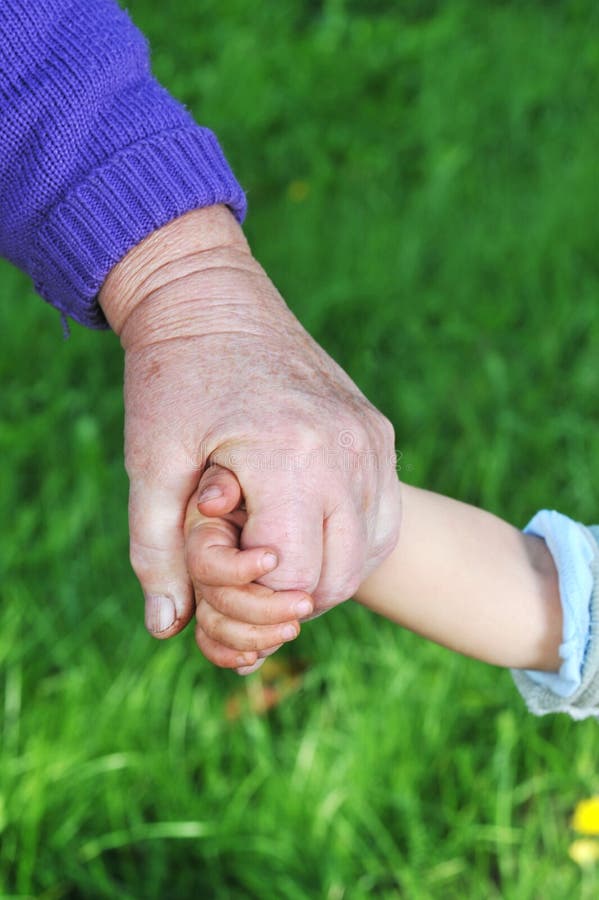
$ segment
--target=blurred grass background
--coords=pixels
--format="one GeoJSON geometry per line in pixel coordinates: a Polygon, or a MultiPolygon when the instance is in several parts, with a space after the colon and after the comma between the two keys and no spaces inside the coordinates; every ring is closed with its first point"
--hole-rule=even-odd
{"type": "MultiPolygon", "coordinates": [[[[57,314],[35,297],[26,279],[5,264],[0,267],[2,351],[0,538],[0,694],[4,699],[0,761],[0,891],[3,897],[212,898],[476,898],[509,900],[596,897],[599,880],[569,860],[570,816],[577,799],[599,791],[597,723],[528,717],[507,673],[452,656],[348,604],[306,628],[286,658],[305,667],[300,687],[268,714],[224,715],[231,695],[251,685],[207,665],[195,649],[191,631],[163,645],[143,631],[141,597],[127,561],[126,480],[122,470],[121,352],[114,336],[75,329],[64,343],[57,314]]],[[[155,73],[218,136],[250,199],[247,233],[257,255],[302,321],[395,423],[403,479],[488,507],[519,525],[545,504],[587,521],[598,520],[599,222],[597,211],[599,124],[599,8],[593,0],[565,2],[301,0],[249,4],[240,0],[180,0],[168,5],[128,0],[130,12],[153,44],[155,73]]]]}

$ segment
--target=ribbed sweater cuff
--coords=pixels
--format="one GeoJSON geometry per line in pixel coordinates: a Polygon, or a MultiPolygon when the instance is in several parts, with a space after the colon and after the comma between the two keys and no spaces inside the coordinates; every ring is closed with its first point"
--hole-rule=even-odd
{"type": "Polygon", "coordinates": [[[32,260],[31,272],[37,291],[49,302],[75,321],[92,328],[107,328],[106,321],[96,297],[107,275],[129,250],[153,231],[191,210],[216,204],[228,205],[238,220],[242,222],[246,209],[245,195],[232,173],[213,134],[209,130],[193,124],[147,137],[121,150],[72,188],[46,217],[38,233],[32,260]]]}

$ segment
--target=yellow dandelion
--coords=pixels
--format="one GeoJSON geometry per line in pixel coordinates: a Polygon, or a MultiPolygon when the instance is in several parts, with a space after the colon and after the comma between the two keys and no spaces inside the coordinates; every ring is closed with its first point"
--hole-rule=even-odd
{"type": "Polygon", "coordinates": [[[581,834],[590,835],[599,835],[599,796],[595,796],[579,802],[575,809],[572,821],[572,827],[581,834]]]}
{"type": "Polygon", "coordinates": [[[310,185],[307,181],[301,180],[294,180],[288,185],[287,192],[289,198],[292,202],[299,203],[305,200],[310,192],[310,185]]]}
{"type": "Polygon", "coordinates": [[[581,838],[572,842],[568,851],[570,858],[580,866],[584,868],[592,866],[599,860],[599,842],[588,838],[581,838]]]}

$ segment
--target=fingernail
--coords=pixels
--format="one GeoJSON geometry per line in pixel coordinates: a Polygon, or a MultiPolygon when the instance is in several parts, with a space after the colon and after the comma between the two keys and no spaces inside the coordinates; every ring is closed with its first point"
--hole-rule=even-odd
{"type": "Polygon", "coordinates": [[[157,634],[166,630],[173,624],[176,618],[176,611],[174,603],[170,597],[162,595],[147,595],[145,607],[145,620],[146,628],[152,633],[157,634]]]}
{"type": "Polygon", "coordinates": [[[294,610],[295,614],[299,617],[307,616],[314,610],[310,601],[306,599],[300,601],[295,605],[294,610]]]}
{"type": "Polygon", "coordinates": [[[276,566],[278,562],[277,556],[273,552],[268,552],[263,555],[262,562],[264,568],[270,570],[276,566]]]}
{"type": "Polygon", "coordinates": [[[291,640],[295,638],[297,634],[297,629],[293,625],[289,624],[281,628],[281,633],[282,637],[286,640],[291,640]]]}
{"type": "Polygon", "coordinates": [[[223,496],[222,492],[220,488],[216,486],[211,486],[204,489],[200,494],[198,498],[198,503],[203,503],[207,501],[216,499],[223,496]]]}

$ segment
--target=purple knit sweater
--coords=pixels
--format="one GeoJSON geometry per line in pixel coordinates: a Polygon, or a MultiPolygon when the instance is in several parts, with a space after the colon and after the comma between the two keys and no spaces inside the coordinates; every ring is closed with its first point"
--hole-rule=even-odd
{"type": "Polygon", "coordinates": [[[107,327],[96,298],[106,275],[127,251],[152,231],[191,209],[225,202],[241,221],[245,212],[245,198],[211,132],[195,124],[189,113],[151,77],[147,42],[114,0],[0,0],[0,253],[31,275],[38,293],[64,313],[89,327],[107,327]]]}

